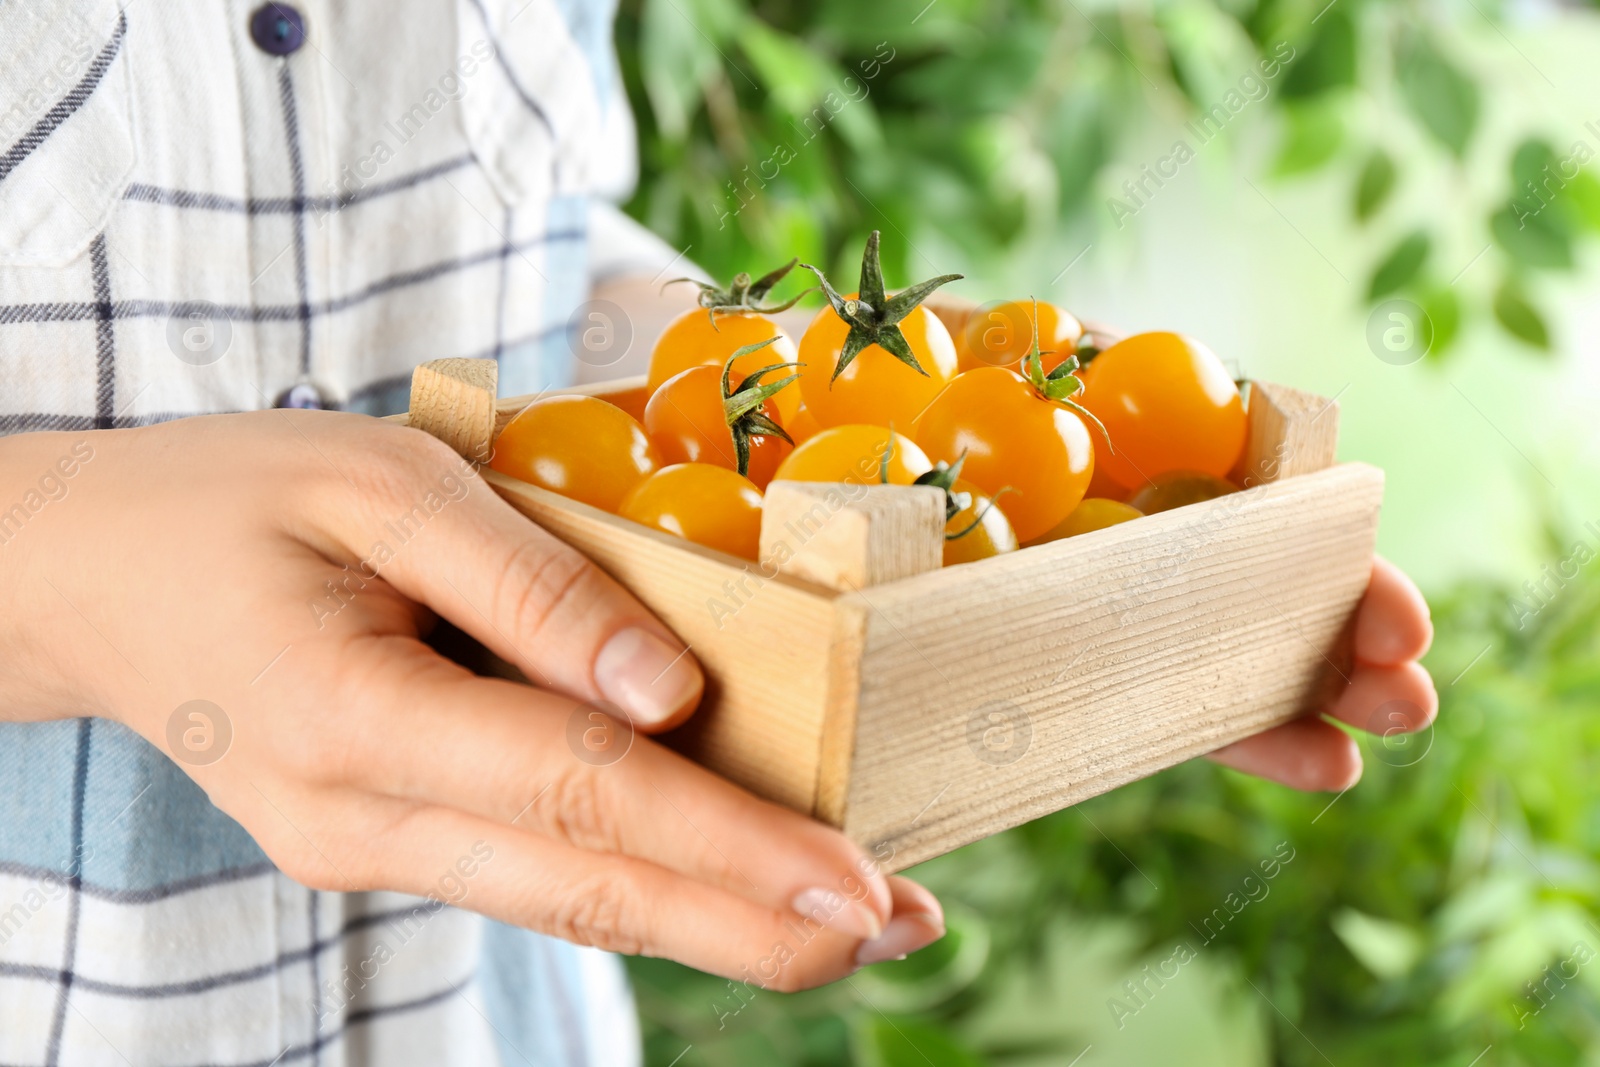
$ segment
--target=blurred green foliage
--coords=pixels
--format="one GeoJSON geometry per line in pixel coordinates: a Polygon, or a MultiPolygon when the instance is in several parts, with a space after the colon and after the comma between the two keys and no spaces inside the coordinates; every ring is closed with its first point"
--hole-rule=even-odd
{"type": "Polygon", "coordinates": [[[1365,779],[1344,796],[1302,795],[1197,761],[947,855],[909,872],[941,895],[952,922],[948,938],[900,963],[880,964],[829,988],[795,996],[734,994],[726,982],[659,961],[632,961],[651,1063],[711,1064],[866,1065],[1065,1064],[1091,1043],[1084,1065],[1186,1064],[1413,1065],[1564,1067],[1600,1062],[1600,798],[1595,787],[1600,736],[1600,573],[1587,561],[1600,551],[1600,527],[1549,542],[1550,571],[1529,577],[1538,593],[1472,585],[1435,604],[1438,638],[1428,661],[1442,692],[1441,718],[1423,734],[1364,737],[1365,779]]]}
{"type": "Polygon", "coordinates": [[[1537,276],[1573,270],[1575,245],[1600,230],[1600,182],[1583,166],[1600,146],[1600,130],[1528,131],[1512,151],[1482,143],[1488,78],[1469,63],[1465,31],[1499,15],[1491,2],[1445,8],[1419,0],[1172,0],[1152,5],[1056,0],[624,0],[617,26],[625,76],[640,127],[643,179],[629,210],[717,275],[764,268],[796,255],[849,273],[867,230],[883,229],[886,272],[901,283],[934,272],[905,262],[912,245],[932,232],[967,259],[960,268],[978,276],[1022,242],[1074,228],[1092,231],[1120,225],[1112,170],[1131,142],[1152,128],[1179,130],[1206,115],[1264,109],[1279,145],[1267,173],[1280,182],[1325,172],[1342,174],[1351,225],[1377,228],[1369,283],[1352,300],[1404,293],[1450,324],[1435,327],[1434,355],[1445,353],[1460,329],[1494,326],[1539,351],[1551,347],[1546,315],[1531,295],[1537,276]],[[1463,207],[1447,197],[1425,206],[1419,230],[1383,241],[1386,228],[1416,229],[1417,219],[1387,219],[1385,210],[1410,181],[1440,181],[1438,166],[1505,175],[1472,209],[1493,265],[1481,299],[1457,297],[1449,270],[1429,262],[1430,231],[1460,227],[1463,207]]]}
{"type": "MultiPolygon", "coordinates": [[[[1532,574],[1543,608],[1524,590],[1469,584],[1435,602],[1438,641],[1429,661],[1443,695],[1438,728],[1416,737],[1362,737],[1367,775],[1347,796],[1304,796],[1196,762],[966,848],[912,871],[947,902],[951,935],[920,954],[797,997],[754,993],[662,961],[630,960],[652,1064],[1068,1065],[1086,1067],[1371,1064],[1558,1067],[1600,1064],[1600,797],[1594,787],[1600,718],[1600,576],[1589,563],[1572,580],[1532,574]]],[[[1600,230],[1600,185],[1587,166],[1600,130],[1527,130],[1492,143],[1483,133],[1494,96],[1463,30],[1500,17],[1490,0],[1447,8],[1414,0],[1176,0],[1137,6],[1078,0],[624,0],[618,28],[625,77],[641,127],[642,181],[628,209],[717,275],[768,268],[795,254],[851,277],[867,230],[882,229],[886,272],[898,283],[932,273],[911,248],[933,234],[977,275],[1027,242],[1117,226],[1110,204],[1141,129],[1187,130],[1234,97],[1257,109],[1274,145],[1258,166],[1267,182],[1322,181],[1351,227],[1370,237],[1371,259],[1352,301],[1412,297],[1428,311],[1436,355],[1468,329],[1497,330],[1534,352],[1553,345],[1539,293],[1600,230]],[[1460,225],[1462,188],[1486,265],[1457,288],[1443,237],[1460,225]],[[1442,175],[1496,175],[1407,206],[1403,194],[1442,175]],[[1293,54],[1271,77],[1261,63],[1293,54]]],[[[1549,537],[1548,559],[1570,561],[1576,539],[1600,551],[1600,529],[1549,537]]]]}

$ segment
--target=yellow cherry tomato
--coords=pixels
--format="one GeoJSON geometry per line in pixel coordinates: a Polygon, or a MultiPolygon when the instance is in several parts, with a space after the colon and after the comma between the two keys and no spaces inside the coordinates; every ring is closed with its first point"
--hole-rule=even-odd
{"type": "MultiPolygon", "coordinates": [[[[1120,501],[1128,495],[1128,490],[1116,482],[1106,471],[1104,463],[1097,462],[1084,498],[1105,498],[1120,501]]],[[[1097,449],[1097,456],[1101,453],[1097,449]]]]}
{"type": "Polygon", "coordinates": [[[1246,420],[1239,390],[1220,360],[1201,343],[1175,333],[1155,332],[1131,336],[1108,347],[1093,358],[1083,374],[1084,390],[1079,402],[1103,422],[1116,453],[1102,457],[1103,469],[1127,494],[1165,472],[1184,470],[1225,477],[1237,462],[1245,442],[1246,420]]]}
{"type": "Polygon", "coordinates": [[[1017,550],[1018,541],[1009,521],[1000,507],[994,506],[992,498],[972,483],[958,478],[951,487],[951,493],[966,495],[967,503],[946,523],[943,562],[945,566],[974,561],[1017,550]]]}
{"type": "Polygon", "coordinates": [[[965,453],[961,475],[993,496],[1008,486],[1012,491],[999,501],[1019,538],[1025,541],[1040,536],[1065,518],[1085,495],[1097,454],[1082,418],[1062,405],[1044,398],[1028,380],[1009,368],[983,367],[959,375],[924,411],[914,426],[913,436],[933,460],[954,464],[965,453]]]}
{"type": "Polygon", "coordinates": [[[1191,471],[1170,471],[1154,477],[1150,482],[1128,499],[1128,503],[1145,514],[1152,514],[1212,499],[1239,491],[1238,487],[1224,479],[1208,474],[1191,471]]]}
{"type": "Polygon", "coordinates": [[[927,308],[918,306],[898,325],[927,376],[922,375],[874,343],[860,352],[837,378],[832,378],[849,326],[831,307],[823,307],[801,338],[799,353],[801,379],[799,383],[805,405],[821,427],[868,423],[908,427],[919,413],[958,372],[954,344],[942,323],[927,308]]]}
{"type": "MultiPolygon", "coordinates": [[[[645,408],[643,424],[652,441],[667,463],[710,463],[738,471],[735,430],[726,417],[720,367],[693,367],[668,379],[651,396],[645,408]]],[[[763,489],[792,446],[782,438],[771,434],[750,434],[746,477],[763,489]]],[[[782,424],[776,406],[782,395],[795,391],[793,382],[763,402],[760,413],[782,424]]],[[[780,381],[790,372],[780,371],[767,375],[773,382],[780,381]]],[[[737,388],[738,377],[730,380],[730,388],[737,388]]]]}
{"type": "Polygon", "coordinates": [[[630,491],[661,466],[661,458],[638,421],[617,407],[597,398],[582,396],[554,396],[535,401],[516,415],[506,426],[495,443],[490,466],[497,471],[613,513],[630,491]]]}
{"type": "Polygon", "coordinates": [[[1111,499],[1096,497],[1086,497],[1062,522],[1043,535],[1030,542],[1029,545],[1040,544],[1105,528],[1144,516],[1144,512],[1126,503],[1111,499]]]}
{"type": "MultiPolygon", "coordinates": [[[[1003,366],[1016,369],[1031,349],[1035,323],[1033,301],[1008,301],[977,309],[968,319],[956,341],[959,367],[963,371],[985,366],[1003,366]]],[[[1046,302],[1038,302],[1037,307],[1037,336],[1042,355],[1043,370],[1047,373],[1073,353],[1084,331],[1078,319],[1064,309],[1046,302]]]]}
{"type": "Polygon", "coordinates": [[[810,412],[802,403],[797,411],[789,420],[780,422],[790,435],[796,445],[803,443],[822,429],[810,412]]]}
{"type": "Polygon", "coordinates": [[[624,518],[745,559],[758,559],[763,494],[752,482],[729,469],[708,464],[688,463],[665,466],[635,487],[624,500],[618,513],[624,518]]]}
{"type": "Polygon", "coordinates": [[[907,436],[876,425],[846,425],[823,430],[796,447],[784,460],[775,473],[774,480],[818,482],[844,482],[861,485],[879,484],[883,458],[888,455],[887,478],[890,484],[909,485],[933,468],[923,450],[907,436]]]}
{"type": "MultiPolygon", "coordinates": [[[[734,360],[732,375],[736,381],[765,366],[794,361],[797,357],[794,343],[787,333],[765,316],[754,312],[719,313],[714,316],[704,308],[695,308],[680,315],[669,324],[658,339],[652,351],[647,377],[647,391],[652,394],[669,379],[687,369],[703,366],[721,367],[738,348],[776,338],[771,345],[734,360]]],[[[784,390],[772,399],[784,427],[800,404],[800,390],[794,388],[784,390]]]]}

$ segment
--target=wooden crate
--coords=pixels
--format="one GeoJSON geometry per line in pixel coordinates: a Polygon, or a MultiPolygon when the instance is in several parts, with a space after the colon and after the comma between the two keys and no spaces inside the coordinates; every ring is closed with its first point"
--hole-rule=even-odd
{"type": "MultiPolygon", "coordinates": [[[[1254,383],[1248,394],[1249,441],[1235,479],[1249,487],[1239,493],[983,561],[940,569],[942,498],[928,487],[772,485],[763,523],[763,560],[783,541],[794,553],[779,566],[753,563],[682,541],[484,468],[482,475],[515,508],[586,554],[628,587],[690,646],[709,678],[706,698],[691,723],[667,736],[668,743],[754,792],[839,827],[897,870],[1161,770],[1317,708],[1348,669],[1348,627],[1368,579],[1383,488],[1382,472],[1365,464],[1334,464],[1338,407],[1331,401],[1277,385],[1254,383]]],[[[419,367],[410,420],[479,458],[530,397],[493,401],[493,373],[463,360],[419,367]]],[[[639,416],[646,396],[641,379],[570,391],[600,396],[639,416]]]]}

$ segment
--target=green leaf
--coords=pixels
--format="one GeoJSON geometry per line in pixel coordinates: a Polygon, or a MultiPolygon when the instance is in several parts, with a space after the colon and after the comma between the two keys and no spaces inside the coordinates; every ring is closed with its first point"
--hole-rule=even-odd
{"type": "Polygon", "coordinates": [[[1462,312],[1460,299],[1454,288],[1447,286],[1439,286],[1422,293],[1420,304],[1432,327],[1432,335],[1426,358],[1438,361],[1453,343],[1459,333],[1462,312]]]}
{"type": "Polygon", "coordinates": [[[1527,186],[1539,187],[1545,179],[1547,171],[1554,173],[1559,165],[1554,149],[1543,138],[1531,137],[1521,142],[1511,157],[1510,170],[1513,187],[1512,197],[1516,199],[1528,195],[1527,186]]]}
{"type": "Polygon", "coordinates": [[[1283,140],[1273,165],[1273,172],[1281,177],[1305,173],[1318,169],[1334,157],[1344,140],[1344,125],[1341,110],[1336,101],[1315,101],[1309,103],[1283,106],[1285,126],[1283,140]]]}
{"type": "Polygon", "coordinates": [[[744,21],[738,33],[738,44],[751,62],[755,76],[767,90],[769,101],[792,117],[806,112],[820,100],[837,77],[836,72],[811,49],[798,39],[777,31],[758,19],[752,18],[744,21]]]}
{"type": "Polygon", "coordinates": [[[1354,203],[1354,214],[1357,219],[1364,222],[1372,217],[1388,198],[1396,183],[1397,169],[1392,158],[1383,149],[1375,149],[1364,164],[1357,182],[1354,203]]]}
{"type": "Polygon", "coordinates": [[[1397,75],[1402,96],[1425,129],[1459,158],[1463,157],[1480,114],[1480,95],[1477,85],[1449,61],[1428,38],[1417,34],[1401,45],[1396,60],[1397,75]]]}
{"type": "Polygon", "coordinates": [[[697,8],[719,6],[715,4],[698,5],[688,0],[645,0],[640,27],[640,63],[644,88],[661,134],[669,140],[680,141],[687,136],[691,120],[700,108],[705,86],[720,71],[721,59],[712,34],[716,33],[717,19],[701,17],[696,22],[697,8]],[[704,23],[711,23],[711,28],[702,33],[704,23]]]}
{"type": "Polygon", "coordinates": [[[1114,124],[1108,104],[1097,89],[1085,87],[1079,91],[1065,95],[1043,131],[1046,149],[1054,163],[1060,206],[1069,211],[1080,204],[1094,188],[1094,179],[1111,156],[1114,124]]]}
{"type": "Polygon", "coordinates": [[[858,1061],[871,1067],[927,1067],[931,1063],[937,1067],[983,1067],[983,1060],[948,1034],[945,1030],[904,1018],[871,1015],[863,1017],[858,1038],[860,1053],[858,1061]]]}
{"type": "Polygon", "coordinates": [[[1502,208],[1491,216],[1490,229],[1495,241],[1517,261],[1527,266],[1563,270],[1570,270],[1574,265],[1571,235],[1566,228],[1564,214],[1552,204],[1541,207],[1536,203],[1517,202],[1502,208]]]}
{"type": "Polygon", "coordinates": [[[1550,350],[1550,336],[1543,315],[1533,306],[1514,280],[1508,278],[1500,287],[1494,299],[1493,308],[1496,319],[1512,335],[1532,346],[1546,351],[1550,350]]]}
{"type": "Polygon", "coordinates": [[[1423,944],[1420,934],[1403,924],[1370,916],[1351,908],[1343,908],[1331,916],[1330,924],[1340,940],[1357,960],[1377,977],[1385,979],[1397,979],[1410,971],[1422,954],[1423,944]]]}
{"type": "Polygon", "coordinates": [[[1320,95],[1335,89],[1355,84],[1357,51],[1355,26],[1347,5],[1328,9],[1317,22],[1314,35],[1301,53],[1290,62],[1279,92],[1287,99],[1302,99],[1320,95]]]}
{"type": "Polygon", "coordinates": [[[1600,231],[1600,179],[1586,171],[1580,171],[1564,190],[1564,197],[1573,210],[1576,223],[1591,231],[1600,231]]]}
{"type": "Polygon", "coordinates": [[[1431,247],[1431,242],[1427,233],[1419,230],[1401,239],[1374,270],[1368,290],[1368,301],[1375,301],[1404,287],[1416,277],[1427,260],[1431,247]]]}

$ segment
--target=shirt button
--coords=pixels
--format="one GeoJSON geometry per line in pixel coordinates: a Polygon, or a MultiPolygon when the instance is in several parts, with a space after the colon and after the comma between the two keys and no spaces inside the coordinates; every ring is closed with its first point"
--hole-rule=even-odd
{"type": "Polygon", "coordinates": [[[311,410],[338,410],[338,404],[329,394],[311,382],[301,381],[291,386],[280,393],[273,403],[276,408],[311,410]]]}
{"type": "Polygon", "coordinates": [[[255,10],[250,19],[251,36],[256,45],[268,54],[275,56],[286,56],[298,50],[305,41],[305,27],[303,18],[299,11],[287,4],[271,2],[264,4],[255,10]]]}

